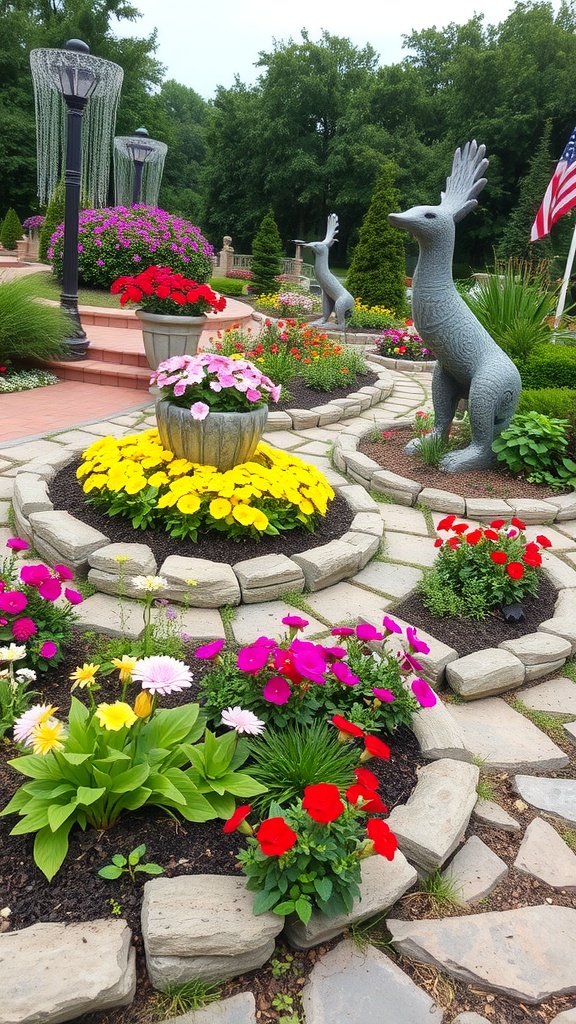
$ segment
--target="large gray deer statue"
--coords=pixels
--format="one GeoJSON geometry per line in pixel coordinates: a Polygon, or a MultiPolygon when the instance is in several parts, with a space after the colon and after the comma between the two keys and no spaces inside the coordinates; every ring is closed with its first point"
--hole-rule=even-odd
{"type": "MultiPolygon", "coordinates": [[[[432,381],[432,395],[435,418],[434,433],[446,439],[460,399],[467,399],[472,438],[469,447],[444,455],[441,464],[442,469],[454,472],[485,468],[494,464],[493,441],[511,422],[521,390],[521,380],[517,368],[482,326],[458,293],[452,279],[452,260],[455,236],[455,224],[477,206],[477,197],[487,181],[483,174],[488,165],[484,146],[472,141],[456,151],[450,176],[438,206],[418,206],[401,213],[390,213],[389,222],[408,231],[418,240],[420,250],[412,288],[412,315],[418,332],[437,359],[432,381]]],[[[406,450],[415,450],[415,441],[406,450]]]]}
{"type": "Polygon", "coordinates": [[[328,259],[329,248],[334,244],[338,230],[338,218],[336,214],[329,214],[327,221],[327,229],[326,236],[323,241],[307,243],[301,240],[294,240],[295,244],[311,249],[315,255],[315,276],[322,289],[322,319],[316,322],[316,326],[328,326],[330,315],[334,312],[336,325],[341,328],[345,327],[346,318],[350,316],[354,307],[354,300],[352,296],[329,270],[328,259]]]}

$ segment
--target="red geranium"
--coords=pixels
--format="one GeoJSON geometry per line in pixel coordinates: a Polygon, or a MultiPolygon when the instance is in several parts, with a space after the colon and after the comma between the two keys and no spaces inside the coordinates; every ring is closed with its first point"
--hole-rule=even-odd
{"type": "Polygon", "coordinates": [[[518,562],[510,562],[506,567],[506,572],[511,578],[516,580],[520,580],[524,574],[524,568],[522,564],[518,562]]]}
{"type": "Polygon", "coordinates": [[[223,831],[226,833],[230,833],[236,830],[237,828],[251,811],[251,805],[244,805],[237,807],[233,814],[226,822],[223,827],[223,831]]]}
{"type": "Polygon", "coordinates": [[[552,542],[544,535],[537,535],[536,542],[546,549],[552,546],[552,542]]]}
{"type": "Polygon", "coordinates": [[[498,530],[503,527],[506,523],[506,520],[502,519],[495,519],[490,523],[490,527],[496,530],[498,530]]]}
{"type": "Polygon", "coordinates": [[[359,783],[367,789],[376,790],[379,788],[379,781],[375,774],[368,769],[364,768],[355,768],[354,773],[359,783]]]}
{"type": "Polygon", "coordinates": [[[375,852],[383,856],[389,860],[393,860],[398,844],[396,837],[385,822],[379,819],[370,819],[367,823],[367,833],[369,838],[373,843],[375,852]]]}
{"type": "Polygon", "coordinates": [[[484,530],[484,536],[488,539],[493,541],[497,541],[500,539],[500,535],[496,530],[488,528],[484,530]]]}
{"type": "Polygon", "coordinates": [[[511,525],[519,530],[525,530],[526,525],[523,521],[516,517],[512,517],[511,521],[511,525]]]}
{"type": "Polygon", "coordinates": [[[293,847],[297,841],[297,835],[295,831],[287,825],[282,817],[274,817],[266,820],[261,824],[256,834],[256,837],[262,851],[267,856],[281,856],[293,847]]]}
{"type": "Polygon", "coordinates": [[[369,813],[387,813],[387,808],[377,792],[360,784],[355,784],[347,789],[346,794],[346,798],[352,805],[358,805],[358,800],[362,801],[359,807],[361,811],[369,813]]]}
{"type": "Polygon", "coordinates": [[[367,735],[364,737],[365,749],[370,756],[374,756],[388,761],[390,757],[390,748],[382,741],[378,737],[371,735],[367,735]]]}
{"type": "Polygon", "coordinates": [[[450,514],[442,519],[437,526],[437,530],[451,530],[454,523],[457,517],[455,514],[450,514]]]}
{"type": "Polygon", "coordinates": [[[467,534],[465,539],[468,544],[472,546],[476,545],[482,538],[483,534],[482,530],[477,529],[467,534]]]}
{"type": "Polygon", "coordinates": [[[329,783],[320,783],[305,787],[302,805],[314,821],[325,824],[337,819],[345,809],[337,786],[329,783]]]}
{"type": "Polygon", "coordinates": [[[505,564],[508,557],[505,551],[498,550],[496,551],[490,551],[490,559],[496,564],[505,564]]]}

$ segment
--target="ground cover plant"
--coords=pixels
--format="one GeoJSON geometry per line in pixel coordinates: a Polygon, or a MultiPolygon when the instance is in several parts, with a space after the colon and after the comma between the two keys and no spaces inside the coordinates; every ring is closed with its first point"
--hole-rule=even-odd
{"type": "Polygon", "coordinates": [[[321,315],[321,297],[317,295],[312,295],[303,288],[292,284],[288,287],[280,288],[280,291],[259,295],[254,302],[254,309],[262,310],[280,318],[285,317],[293,318],[308,317],[314,314],[321,315]]]}
{"type": "Polygon", "coordinates": [[[0,365],[0,394],[6,394],[29,390],[58,383],[58,377],[49,371],[32,369],[17,369],[10,360],[6,360],[4,365],[0,365]]]}
{"type": "MultiPolygon", "coordinates": [[[[121,207],[81,210],[79,218],[79,257],[78,261],[79,281],[85,285],[107,289],[119,276],[129,276],[141,264],[145,267],[153,263],[157,266],[171,266],[174,271],[188,276],[198,283],[205,283],[211,275],[213,249],[196,226],[181,218],[172,216],[162,209],[138,204],[129,208],[121,207]]],[[[48,251],[54,274],[60,279],[62,274],[64,227],[62,222],[53,233],[48,251]]]]}

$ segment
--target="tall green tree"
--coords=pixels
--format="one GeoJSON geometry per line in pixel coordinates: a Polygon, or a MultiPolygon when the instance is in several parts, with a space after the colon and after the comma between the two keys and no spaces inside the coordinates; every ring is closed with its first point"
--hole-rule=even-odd
{"type": "Polygon", "coordinates": [[[271,293],[278,291],[279,285],[276,279],[281,272],[282,243],[272,209],[269,210],[262,221],[259,229],[252,243],[252,251],[253,255],[251,288],[256,294],[271,293]]]}
{"type": "Polygon", "coordinates": [[[386,161],[377,180],[371,202],[361,227],[357,246],[354,250],[346,284],[349,291],[369,305],[383,305],[400,315],[404,314],[406,305],[405,280],[405,251],[402,233],[388,223],[388,214],[399,210],[398,194],[395,184],[395,168],[391,162],[386,161]]]}
{"type": "Polygon", "coordinates": [[[541,140],[529,164],[528,173],[520,180],[517,204],[513,209],[497,249],[498,256],[503,259],[514,258],[529,261],[553,258],[553,250],[550,235],[534,243],[530,241],[531,228],[549,183],[554,165],[550,151],[550,140],[553,122],[547,120],[541,140]]]}

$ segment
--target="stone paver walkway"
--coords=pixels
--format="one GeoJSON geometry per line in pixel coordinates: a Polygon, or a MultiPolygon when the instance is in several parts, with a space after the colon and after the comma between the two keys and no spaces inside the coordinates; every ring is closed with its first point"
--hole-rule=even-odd
{"type": "MultiPolygon", "coordinates": [[[[414,957],[488,990],[506,993],[528,1004],[555,994],[574,993],[574,1008],[558,1018],[558,1024],[576,1021],[575,910],[547,905],[503,913],[484,914],[478,901],[496,886],[505,886],[509,865],[495,856],[487,840],[462,843],[469,819],[514,833],[522,826],[491,801],[474,799],[478,768],[470,763],[475,757],[483,772],[504,770],[514,775],[521,806],[538,808],[541,823],[527,830],[515,867],[531,877],[571,890],[575,883],[574,856],[557,831],[559,825],[576,827],[576,780],[553,777],[563,772],[567,758],[543,731],[499,697],[487,696],[465,703],[439,704],[431,716],[420,716],[414,730],[432,763],[424,769],[410,808],[394,810],[402,853],[419,872],[438,867],[456,879],[463,900],[474,906],[470,916],[417,922],[388,921],[395,946],[414,957]],[[556,872],[546,869],[546,850],[557,850],[561,863],[556,872]]],[[[271,430],[264,438],[271,444],[316,463],[336,486],[347,486],[360,514],[377,514],[383,525],[382,552],[349,579],[304,596],[310,621],[308,636],[320,636],[342,621],[378,622],[383,612],[410,593],[435,556],[433,525],[442,515],[388,501],[371,503],[361,485],[362,473],[346,475],[332,466],[331,453],[336,440],[345,437],[352,452],[356,439],[372,427],[383,429],[408,421],[429,401],[430,376],[425,373],[388,371],[394,388],[390,398],[345,420],[320,426],[271,430]]],[[[433,1021],[455,1024],[454,1014],[444,1013],[386,954],[372,948],[361,950],[345,939],[319,960],[302,994],[306,1024],[382,1022],[382,1007],[390,1006],[390,1021],[399,1024],[433,1021]]],[[[43,439],[27,440],[40,432],[33,405],[18,427],[18,408],[31,400],[26,396],[8,396],[12,407],[11,433],[0,441],[0,546],[13,533],[8,524],[15,479],[34,463],[56,464],[107,433],[119,436],[154,425],[153,405],[131,410],[131,395],[124,410],[91,416],[85,398],[71,383],[62,384],[63,393],[77,396],[77,409],[57,428],[43,427],[43,439]]],[[[540,652],[541,663],[559,665],[555,678],[523,692],[526,706],[536,712],[566,717],[566,736],[576,739],[576,686],[562,671],[563,658],[576,649],[576,520],[567,517],[546,528],[554,544],[546,559],[548,575],[557,582],[563,627],[554,632],[555,619],[548,624],[549,635],[562,638],[540,652]]],[[[188,608],[185,630],[196,639],[227,635],[242,643],[280,631],[280,619],[290,606],[285,600],[239,605],[231,621],[215,608],[188,608]]],[[[247,994],[179,1019],[184,1024],[216,1020],[232,1024],[249,1024],[256,1019],[253,999],[247,994]]],[[[431,653],[425,659],[425,673],[437,688],[445,684],[445,667],[463,656],[430,637],[431,653]]],[[[85,627],[109,628],[116,598],[100,593],[79,608],[85,627]]],[[[129,602],[123,619],[131,635],[137,636],[142,626],[139,608],[129,602]]],[[[539,664],[533,645],[527,653],[500,652],[529,669],[539,664]]],[[[457,1018],[459,1024],[476,1024],[485,1019],[471,1013],[457,1018]]],[[[538,521],[530,523],[530,535],[540,532],[538,521]]],[[[55,387],[40,395],[56,396],[55,387]]],[[[142,391],[134,405],[142,406],[142,391]]]]}

